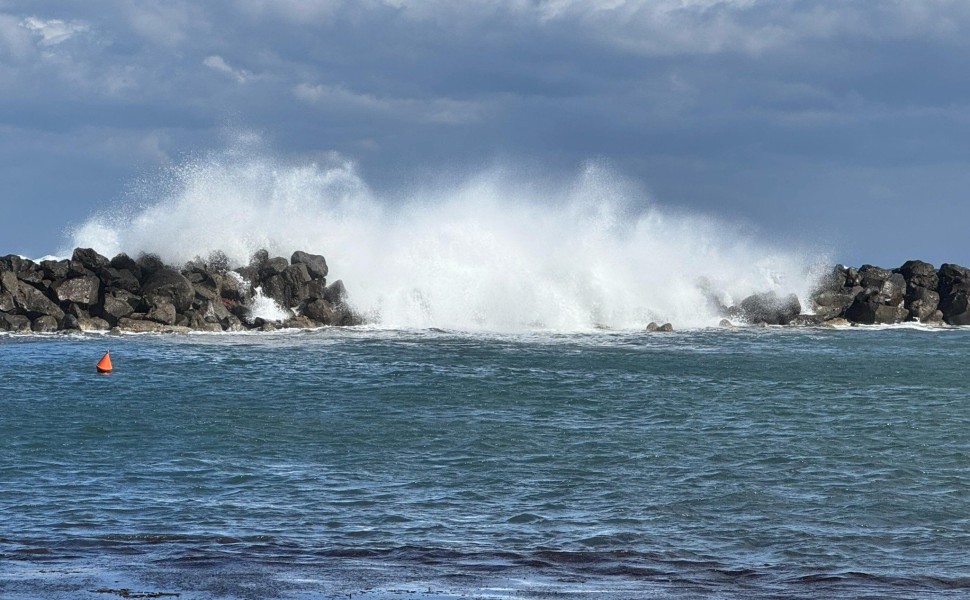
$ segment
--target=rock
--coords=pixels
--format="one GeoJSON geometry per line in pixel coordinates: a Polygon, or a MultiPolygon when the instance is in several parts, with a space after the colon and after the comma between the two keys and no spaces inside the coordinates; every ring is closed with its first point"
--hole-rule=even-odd
{"type": "Polygon", "coordinates": [[[195,291],[191,283],[180,273],[171,268],[165,267],[154,272],[142,287],[140,294],[150,306],[160,306],[163,300],[170,302],[178,312],[183,312],[191,307],[195,297],[195,291]]]}
{"type": "Polygon", "coordinates": [[[59,327],[59,323],[58,320],[51,316],[45,315],[34,320],[31,327],[32,331],[39,333],[48,333],[57,331],[59,327]]]}
{"type": "Polygon", "coordinates": [[[91,248],[76,248],[72,255],[71,261],[79,263],[85,268],[96,274],[103,268],[109,265],[109,259],[99,254],[91,248]]]}
{"type": "Polygon", "coordinates": [[[342,304],[347,296],[347,292],[342,280],[337,280],[325,288],[323,298],[328,301],[332,305],[342,304]]]}
{"type": "Polygon", "coordinates": [[[98,303],[101,282],[97,277],[90,276],[86,277],[78,277],[60,281],[52,286],[60,302],[71,302],[89,306],[98,303]]]}
{"type": "Polygon", "coordinates": [[[651,322],[646,326],[645,330],[648,332],[654,332],[658,331],[659,327],[659,325],[655,322],[651,322]]]}
{"type": "Polygon", "coordinates": [[[325,325],[330,325],[334,322],[336,314],[331,304],[326,299],[316,299],[304,304],[301,308],[301,313],[316,322],[325,325]]]}
{"type": "MultiPolygon", "coordinates": [[[[100,277],[106,288],[110,290],[124,290],[133,293],[138,293],[141,287],[141,285],[135,271],[126,269],[111,267],[106,267],[101,272],[100,277]]],[[[140,273],[142,269],[138,268],[137,272],[140,273]]]]}
{"type": "Polygon", "coordinates": [[[265,262],[269,260],[269,255],[268,251],[264,249],[258,250],[251,256],[249,266],[253,268],[258,272],[262,267],[265,262]]]}
{"type": "MultiPolygon", "coordinates": [[[[815,306],[815,314],[826,320],[838,317],[843,316],[846,310],[852,303],[856,294],[853,294],[851,290],[847,291],[843,287],[838,290],[824,290],[813,294],[812,299],[815,306]]],[[[858,288],[860,292],[862,288],[858,288]]]]}
{"type": "Polygon", "coordinates": [[[13,333],[25,333],[31,331],[31,320],[27,317],[22,315],[8,314],[4,312],[0,312],[0,330],[13,333]]]}
{"type": "Polygon", "coordinates": [[[939,294],[935,291],[922,287],[916,287],[908,288],[904,306],[909,312],[908,319],[924,322],[939,309],[940,298],[939,294]]]}
{"type": "Polygon", "coordinates": [[[68,314],[60,321],[59,326],[61,330],[80,330],[79,318],[72,314],[68,314]]]}
{"type": "Polygon", "coordinates": [[[279,257],[275,257],[264,261],[259,269],[259,280],[262,282],[266,282],[269,278],[282,273],[291,265],[285,258],[279,257]]]}
{"type": "Polygon", "coordinates": [[[108,331],[111,327],[107,321],[98,317],[93,317],[89,318],[78,319],[78,326],[81,331],[108,331]]]}
{"type": "Polygon", "coordinates": [[[763,322],[767,324],[786,325],[801,313],[801,305],[795,293],[781,298],[774,292],[767,293],[755,294],[744,299],[739,306],[741,317],[749,323],[763,322]]]}
{"type": "Polygon", "coordinates": [[[938,290],[940,297],[939,309],[942,313],[944,322],[953,325],[970,325],[970,286],[970,269],[954,264],[944,263],[938,272],[939,282],[938,290]]]}
{"type": "Polygon", "coordinates": [[[666,323],[659,327],[657,331],[660,332],[671,332],[674,330],[672,324],[670,323],[666,323]]]}
{"type": "Polygon", "coordinates": [[[0,290],[13,295],[17,293],[19,286],[19,281],[15,272],[11,270],[8,270],[0,272],[0,290]]]}
{"type": "Polygon", "coordinates": [[[156,297],[150,303],[150,307],[146,317],[147,319],[168,325],[176,325],[178,318],[178,313],[174,304],[169,299],[161,297],[156,297]]]}
{"type": "Polygon", "coordinates": [[[156,254],[141,254],[136,261],[136,264],[141,273],[139,280],[145,282],[158,272],[167,268],[161,259],[156,254]]]}
{"type": "Polygon", "coordinates": [[[881,290],[870,290],[857,296],[844,315],[850,321],[863,324],[889,324],[900,323],[907,318],[909,311],[900,304],[895,306],[883,303],[885,296],[881,290]]]}
{"type": "Polygon", "coordinates": [[[736,329],[736,327],[730,320],[726,319],[721,319],[719,322],[718,326],[722,328],[735,329],[736,329]]]}
{"type": "Polygon", "coordinates": [[[934,290],[938,287],[939,280],[937,271],[931,264],[917,260],[911,260],[906,262],[899,268],[895,270],[902,275],[906,281],[907,286],[918,287],[934,290]]]}
{"type": "Polygon", "coordinates": [[[311,254],[301,251],[297,251],[291,257],[291,265],[304,264],[309,274],[312,279],[324,279],[328,274],[328,267],[325,258],[320,255],[311,254]]]}
{"type": "Polygon", "coordinates": [[[15,306],[29,317],[33,319],[45,315],[49,315],[54,317],[59,320],[64,317],[64,311],[39,290],[31,285],[19,285],[17,294],[14,297],[15,306]]]}
{"type": "MultiPolygon", "coordinates": [[[[311,280],[306,265],[302,264],[288,265],[283,271],[265,280],[262,288],[264,295],[275,300],[282,308],[292,308],[298,305],[308,297],[307,285],[311,280]]],[[[266,264],[270,264],[277,259],[272,259],[266,264]]]]}
{"type": "Polygon", "coordinates": [[[118,323],[118,328],[124,331],[140,333],[186,333],[192,331],[187,327],[180,327],[172,325],[167,325],[152,321],[138,320],[127,318],[121,318],[118,323]]]}
{"type": "Polygon", "coordinates": [[[853,324],[845,318],[833,318],[823,322],[823,326],[830,327],[848,327],[853,324]]]}
{"type": "Polygon", "coordinates": [[[70,263],[66,260],[57,261],[49,260],[45,260],[40,263],[41,268],[43,271],[46,278],[54,281],[67,278],[70,270],[70,263]]]}
{"type": "Polygon", "coordinates": [[[318,327],[318,324],[309,319],[308,317],[300,315],[291,318],[283,322],[282,326],[286,328],[294,328],[305,329],[318,327]]]}
{"type": "Polygon", "coordinates": [[[824,321],[829,320],[817,314],[800,314],[791,321],[789,325],[798,326],[813,327],[821,325],[824,321]]]}
{"type": "Polygon", "coordinates": [[[120,297],[114,293],[109,293],[105,295],[104,302],[102,306],[101,315],[110,323],[116,324],[119,319],[128,316],[135,312],[135,308],[124,296],[120,297]]]}

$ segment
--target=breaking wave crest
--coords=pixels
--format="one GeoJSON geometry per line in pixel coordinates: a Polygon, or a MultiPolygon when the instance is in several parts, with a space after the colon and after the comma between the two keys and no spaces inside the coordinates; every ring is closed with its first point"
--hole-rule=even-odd
{"type": "Polygon", "coordinates": [[[588,164],[571,181],[535,183],[502,171],[487,172],[456,185],[418,189],[378,198],[349,161],[336,157],[325,164],[290,165],[257,151],[228,150],[188,162],[151,181],[142,182],[126,201],[109,213],[97,214],[71,231],[72,246],[91,247],[106,255],[152,253],[177,264],[220,250],[235,264],[245,264],[256,249],[265,248],[273,255],[288,256],[297,249],[325,255],[333,278],[344,279],[356,310],[383,327],[432,327],[513,331],[536,328],[569,331],[639,328],[651,321],[672,322],[677,327],[714,326],[719,318],[710,296],[730,305],[751,293],[771,290],[805,296],[823,257],[775,247],[755,239],[740,227],[705,217],[662,209],[647,200],[638,186],[602,165],[588,164]]]}

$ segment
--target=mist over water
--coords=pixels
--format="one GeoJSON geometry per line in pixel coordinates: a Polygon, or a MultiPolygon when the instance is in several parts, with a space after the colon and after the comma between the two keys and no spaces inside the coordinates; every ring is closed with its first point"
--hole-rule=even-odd
{"type": "Polygon", "coordinates": [[[72,231],[71,247],[91,247],[106,255],[152,253],[177,264],[221,250],[237,265],[245,264],[258,248],[286,257],[297,249],[325,255],[331,268],[330,280],[343,279],[354,307],[379,326],[511,331],[542,329],[570,331],[641,328],[651,321],[672,322],[678,328],[712,326],[720,319],[710,300],[711,293],[728,306],[757,291],[795,292],[803,299],[825,257],[759,242],[740,227],[705,217],[666,210],[649,201],[640,187],[603,165],[589,164],[568,181],[538,183],[502,170],[484,172],[459,184],[403,190],[391,197],[378,197],[357,172],[353,163],[336,156],[325,164],[286,164],[260,149],[258,143],[235,147],[187,162],[137,186],[125,203],[106,213],[95,215],[72,231]]]}

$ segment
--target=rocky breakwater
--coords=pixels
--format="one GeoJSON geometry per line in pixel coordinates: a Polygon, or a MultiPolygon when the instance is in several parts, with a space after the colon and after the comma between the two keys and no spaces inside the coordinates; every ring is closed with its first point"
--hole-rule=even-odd
{"type": "Polygon", "coordinates": [[[118,330],[140,332],[235,331],[359,324],[361,320],[346,303],[346,291],[340,280],[327,285],[328,267],[323,256],[296,251],[290,258],[270,257],[266,251],[256,252],[248,266],[232,269],[224,255],[216,252],[207,259],[197,259],[179,267],[166,265],[155,255],[141,255],[136,260],[124,254],[109,259],[90,249],[77,248],[69,260],[45,260],[36,262],[13,255],[0,257],[0,331],[35,332],[118,330]],[[281,318],[273,320],[258,316],[257,305],[267,299],[276,303],[281,318]]]}
{"type": "Polygon", "coordinates": [[[844,324],[896,324],[904,322],[917,322],[930,325],[970,325],[970,269],[954,264],[943,264],[939,269],[924,261],[912,260],[895,269],[886,269],[870,265],[854,268],[838,265],[819,281],[810,298],[812,314],[802,314],[802,304],[795,295],[781,297],[773,293],[754,294],[736,306],[721,308],[725,316],[752,324],[801,325],[844,324]]]}

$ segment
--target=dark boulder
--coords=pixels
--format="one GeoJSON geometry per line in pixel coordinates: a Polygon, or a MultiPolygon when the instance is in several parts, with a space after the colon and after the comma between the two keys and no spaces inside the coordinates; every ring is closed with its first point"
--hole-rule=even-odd
{"type": "Polygon", "coordinates": [[[935,291],[924,287],[915,286],[908,289],[904,306],[909,312],[909,319],[924,322],[928,320],[939,308],[940,298],[939,294],[935,291]]]}
{"type": "Polygon", "coordinates": [[[864,324],[892,324],[902,322],[907,318],[909,311],[900,304],[892,305],[884,302],[885,294],[878,289],[871,289],[856,296],[852,304],[845,312],[845,318],[852,322],[864,324]]]}
{"type": "Polygon", "coordinates": [[[79,320],[77,316],[71,314],[67,314],[60,320],[59,325],[60,330],[80,330],[81,328],[79,320]]]}
{"type": "Polygon", "coordinates": [[[739,305],[740,315],[745,321],[752,324],[762,322],[775,325],[787,325],[801,313],[801,304],[795,294],[790,294],[784,297],[780,297],[774,292],[755,294],[744,299],[739,305]]]}
{"type": "Polygon", "coordinates": [[[150,306],[146,319],[169,325],[176,325],[178,318],[178,313],[176,308],[172,301],[168,298],[160,297],[156,297],[150,302],[150,306]]]}
{"type": "Polygon", "coordinates": [[[939,306],[945,322],[952,325],[970,325],[970,286],[970,269],[954,264],[947,263],[942,265],[938,273],[940,302],[939,306]]]}
{"type": "Polygon", "coordinates": [[[325,325],[329,325],[333,323],[335,319],[336,313],[332,305],[326,299],[315,299],[304,304],[300,309],[301,314],[309,318],[318,323],[325,325]]]}
{"type": "Polygon", "coordinates": [[[848,308],[852,303],[855,297],[851,290],[845,290],[843,287],[838,290],[824,290],[816,293],[812,296],[812,300],[815,306],[815,314],[826,320],[843,316],[848,308]]]}
{"type": "MultiPolygon", "coordinates": [[[[133,293],[138,293],[141,287],[136,271],[121,268],[107,267],[101,271],[100,278],[106,288],[110,290],[124,290],[133,293]]],[[[141,268],[137,268],[137,273],[141,272],[141,268]]]]}
{"type": "Polygon", "coordinates": [[[124,296],[120,297],[114,293],[108,293],[105,296],[101,312],[101,316],[111,324],[116,324],[119,319],[130,315],[135,312],[135,308],[124,296]]]}
{"type": "Polygon", "coordinates": [[[160,257],[154,254],[142,254],[136,259],[136,264],[141,273],[139,280],[146,283],[154,274],[168,268],[161,259],[160,257]]]}
{"type": "Polygon", "coordinates": [[[253,254],[250,259],[249,266],[254,268],[258,272],[262,267],[265,262],[269,260],[269,252],[264,249],[260,249],[253,254]]]}
{"type": "Polygon", "coordinates": [[[39,333],[48,333],[58,331],[59,321],[53,317],[48,315],[44,315],[34,320],[31,326],[32,331],[39,333]]]}
{"type": "Polygon", "coordinates": [[[29,318],[23,315],[9,314],[0,311],[0,330],[13,333],[23,333],[31,331],[31,322],[29,318]]]}
{"type": "Polygon", "coordinates": [[[53,287],[59,302],[70,302],[89,306],[98,303],[101,283],[97,277],[89,276],[68,279],[57,282],[53,287]]]}
{"type": "Polygon", "coordinates": [[[325,258],[320,255],[311,254],[301,251],[296,251],[291,257],[291,265],[302,264],[306,265],[307,271],[312,279],[324,279],[328,274],[328,267],[325,258]]]}
{"type": "Polygon", "coordinates": [[[94,250],[89,248],[76,248],[72,255],[71,261],[80,263],[84,268],[96,273],[101,269],[109,265],[110,261],[108,258],[101,255],[94,250]]]}
{"type": "Polygon", "coordinates": [[[280,257],[275,257],[264,261],[262,265],[259,269],[259,280],[264,283],[272,277],[283,273],[291,264],[284,258],[280,257]]]}
{"type": "Polygon", "coordinates": [[[32,319],[45,315],[49,315],[54,317],[59,320],[64,317],[64,311],[41,291],[30,285],[20,285],[17,294],[14,295],[14,300],[16,307],[32,319]]]}
{"type": "Polygon", "coordinates": [[[57,261],[49,260],[41,261],[40,266],[44,273],[45,278],[54,281],[67,278],[70,270],[70,262],[66,260],[57,261]]]}
{"type": "Polygon", "coordinates": [[[900,267],[895,270],[905,278],[908,287],[920,287],[932,290],[936,290],[938,286],[938,274],[936,269],[929,263],[917,260],[911,260],[906,262],[900,267]]]}
{"type": "MultiPolygon", "coordinates": [[[[297,306],[308,297],[307,285],[311,280],[306,265],[302,264],[289,265],[279,274],[273,275],[264,281],[262,288],[264,295],[272,299],[285,308],[291,308],[297,306]]],[[[271,259],[267,264],[271,263],[276,259],[271,259]]]]}
{"type": "Polygon", "coordinates": [[[140,294],[146,301],[150,305],[156,306],[165,301],[171,303],[178,312],[183,312],[191,307],[195,297],[195,290],[187,278],[177,271],[167,267],[158,270],[151,275],[141,289],[140,294]]]}
{"type": "Polygon", "coordinates": [[[333,305],[343,304],[347,296],[347,291],[342,281],[343,280],[337,280],[325,288],[323,298],[333,305]]]}

